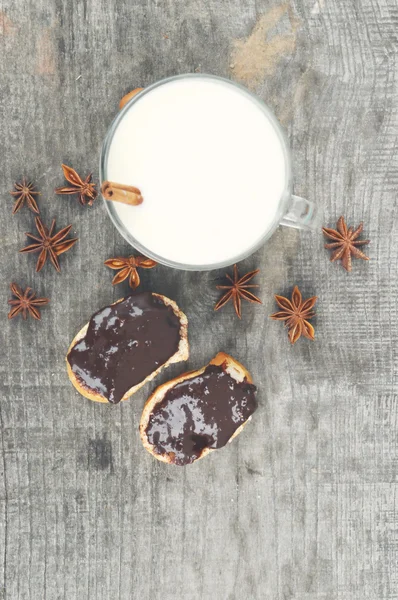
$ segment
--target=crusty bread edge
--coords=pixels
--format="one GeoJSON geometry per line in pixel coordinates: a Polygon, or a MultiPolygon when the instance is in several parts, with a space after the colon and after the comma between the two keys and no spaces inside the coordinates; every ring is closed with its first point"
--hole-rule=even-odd
{"type": "MultiPolygon", "coordinates": [[[[149,442],[146,431],[149,422],[150,416],[155,406],[162,401],[167,391],[176,385],[192,377],[199,376],[204,372],[208,365],[215,365],[219,366],[225,364],[229,375],[239,382],[243,381],[246,377],[247,383],[253,383],[252,377],[244,366],[229,355],[223,352],[219,352],[208,364],[197,370],[187,372],[159,386],[151,395],[146,402],[142,414],[139,427],[141,439],[144,447],[158,460],[172,465],[172,460],[168,454],[158,454],[155,450],[153,445],[149,442]]],[[[230,443],[236,436],[240,434],[244,427],[251,418],[251,415],[234,433],[229,440],[230,443]]],[[[195,461],[205,457],[216,449],[204,448],[201,454],[195,461]]]]}
{"type": "MultiPolygon", "coordinates": [[[[188,331],[188,320],[185,314],[181,311],[176,303],[167,297],[156,293],[151,294],[161,299],[166,306],[170,306],[175,314],[180,320],[180,340],[177,352],[165,363],[156,370],[151,373],[147,378],[127,391],[121,401],[127,400],[132,395],[136,392],[148,382],[155,378],[162,370],[171,364],[187,360],[189,356],[188,331]]],[[[83,384],[71,369],[68,359],[69,354],[78,341],[85,337],[89,323],[87,323],[77,334],[70,345],[66,356],[67,370],[69,378],[73,385],[80,394],[93,401],[104,403],[109,403],[107,398],[98,393],[94,392],[83,384]]],[[[121,299],[110,305],[112,306],[125,300],[121,299]]]]}

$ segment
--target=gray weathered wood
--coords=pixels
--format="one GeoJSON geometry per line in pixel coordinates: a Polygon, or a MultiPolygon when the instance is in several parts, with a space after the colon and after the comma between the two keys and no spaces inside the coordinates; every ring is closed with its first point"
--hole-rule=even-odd
{"type": "MultiPolygon", "coordinates": [[[[397,194],[398,175],[397,48],[398,9],[396,0],[295,0],[283,7],[270,0],[137,0],[66,2],[3,0],[0,16],[1,250],[0,547],[0,598],[4,600],[283,600],[390,600],[398,597],[397,524],[398,293],[397,194]],[[190,71],[212,72],[242,81],[265,99],[285,125],[295,158],[295,192],[315,200],[325,213],[324,222],[332,226],[342,212],[353,225],[365,221],[371,262],[355,262],[352,275],[329,263],[321,236],[282,230],[242,267],[261,267],[261,307],[245,306],[242,323],[233,318],[230,306],[214,315],[215,283],[221,273],[181,273],[160,267],[143,273],[143,287],[174,297],[189,316],[192,351],[188,368],[204,365],[220,348],[230,352],[250,368],[258,385],[260,408],[245,432],[231,446],[184,470],[157,463],[141,446],[137,430],[143,402],[153,386],[148,386],[122,407],[101,406],[81,398],[68,382],[63,359],[70,340],[95,310],[128,292],[127,284],[111,289],[111,272],[103,266],[104,259],[129,250],[106,216],[101,201],[85,211],[68,197],[55,197],[53,188],[62,184],[61,162],[69,163],[81,172],[96,171],[101,143],[123,93],[171,74],[190,71]],[[60,227],[71,223],[80,243],[62,258],[61,275],[48,267],[36,275],[34,257],[17,254],[34,220],[26,210],[13,217],[7,189],[24,174],[36,180],[42,192],[40,207],[46,221],[55,216],[60,227]],[[282,326],[266,318],[274,310],[273,293],[288,293],[296,282],[306,295],[319,295],[315,343],[304,340],[290,348],[282,326]],[[14,280],[52,298],[40,322],[7,321],[8,284],[14,280]]],[[[159,378],[165,380],[182,369],[178,365],[159,378]]]]}

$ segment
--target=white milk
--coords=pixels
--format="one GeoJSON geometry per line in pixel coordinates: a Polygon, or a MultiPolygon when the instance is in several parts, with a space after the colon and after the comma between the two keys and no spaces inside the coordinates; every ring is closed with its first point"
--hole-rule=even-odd
{"type": "Polygon", "coordinates": [[[115,131],[110,147],[106,169],[107,180],[135,186],[141,190],[144,200],[142,205],[134,207],[113,203],[118,216],[128,230],[141,245],[166,260],[193,266],[210,265],[230,260],[251,249],[274,224],[280,201],[285,188],[287,168],[281,141],[271,121],[252,97],[231,84],[205,77],[176,80],[161,85],[139,98],[127,112],[115,131]]]}

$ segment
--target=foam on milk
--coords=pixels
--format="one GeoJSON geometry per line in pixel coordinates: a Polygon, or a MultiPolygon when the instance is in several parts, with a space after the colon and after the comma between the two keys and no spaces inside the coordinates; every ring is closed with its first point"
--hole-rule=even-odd
{"type": "Polygon", "coordinates": [[[230,260],[253,247],[273,225],[285,186],[287,169],[281,141],[272,123],[254,99],[243,91],[227,83],[205,77],[176,80],[161,85],[139,98],[119,123],[111,141],[106,168],[107,180],[139,187],[144,198],[143,204],[134,207],[113,203],[121,221],[139,243],[164,259],[189,265],[210,265],[230,260]]]}

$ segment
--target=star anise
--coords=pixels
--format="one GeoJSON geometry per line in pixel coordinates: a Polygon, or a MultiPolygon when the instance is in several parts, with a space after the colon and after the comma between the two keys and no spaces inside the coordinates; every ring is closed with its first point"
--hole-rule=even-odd
{"type": "Polygon", "coordinates": [[[81,178],[74,169],[62,163],[62,167],[65,179],[72,184],[72,187],[59,187],[55,189],[55,193],[63,195],[78,194],[79,198],[79,203],[83,206],[87,204],[91,207],[98,194],[95,184],[91,182],[92,174],[89,174],[84,181],[81,178]]]}
{"type": "Polygon", "coordinates": [[[7,301],[12,307],[7,317],[11,319],[22,313],[23,318],[26,319],[28,314],[39,321],[41,318],[38,308],[49,303],[49,299],[45,298],[37,298],[35,292],[28,286],[23,293],[22,289],[14,282],[10,286],[12,294],[17,298],[7,301]]]}
{"type": "Polygon", "coordinates": [[[309,339],[314,340],[315,332],[313,326],[307,321],[313,317],[316,313],[312,310],[317,300],[316,296],[303,301],[302,296],[296,285],[293,291],[291,300],[281,296],[275,295],[275,299],[282,311],[275,313],[270,316],[271,319],[285,321],[285,324],[288,328],[288,338],[293,345],[302,335],[309,339]]]}
{"type": "Polygon", "coordinates": [[[21,182],[16,182],[14,185],[15,190],[9,193],[16,198],[16,200],[13,209],[12,214],[16,214],[25,203],[32,212],[39,214],[39,209],[33,196],[41,194],[35,190],[35,186],[32,182],[28,182],[24,176],[21,182]]]}
{"type": "Polygon", "coordinates": [[[76,242],[77,238],[65,240],[71,229],[72,225],[67,226],[54,235],[55,223],[54,218],[49,229],[44,225],[39,217],[35,217],[35,222],[40,238],[26,232],[27,237],[32,239],[35,243],[31,244],[20,250],[21,253],[28,253],[40,251],[36,267],[36,272],[38,272],[43,268],[48,256],[56,270],[60,273],[60,267],[58,259],[59,255],[69,250],[76,242]]]}
{"type": "Polygon", "coordinates": [[[120,283],[129,277],[129,286],[134,289],[140,285],[140,279],[137,268],[144,268],[149,269],[154,267],[158,264],[152,260],[142,256],[131,256],[127,258],[119,257],[106,260],[104,264],[110,268],[119,271],[112,280],[112,284],[115,285],[120,283]]]}
{"type": "Polygon", "coordinates": [[[232,299],[235,311],[238,317],[241,318],[241,298],[253,303],[262,304],[261,300],[248,290],[251,288],[257,288],[260,286],[253,284],[247,284],[254,276],[258,274],[259,269],[250,272],[240,278],[239,277],[237,265],[235,264],[233,268],[233,279],[227,272],[226,277],[231,283],[231,285],[216,285],[217,289],[228,290],[215,305],[214,310],[216,311],[223,307],[232,299]]]}
{"type": "Polygon", "coordinates": [[[324,235],[334,241],[331,243],[325,244],[325,248],[330,249],[335,249],[331,256],[331,261],[333,262],[339,259],[342,261],[342,265],[347,271],[351,271],[352,265],[351,256],[365,260],[369,260],[369,258],[360,250],[356,247],[359,246],[370,244],[370,240],[358,240],[358,238],[363,229],[363,222],[355,229],[352,227],[348,228],[342,215],[337,222],[337,230],[326,228],[322,228],[324,235]]]}

